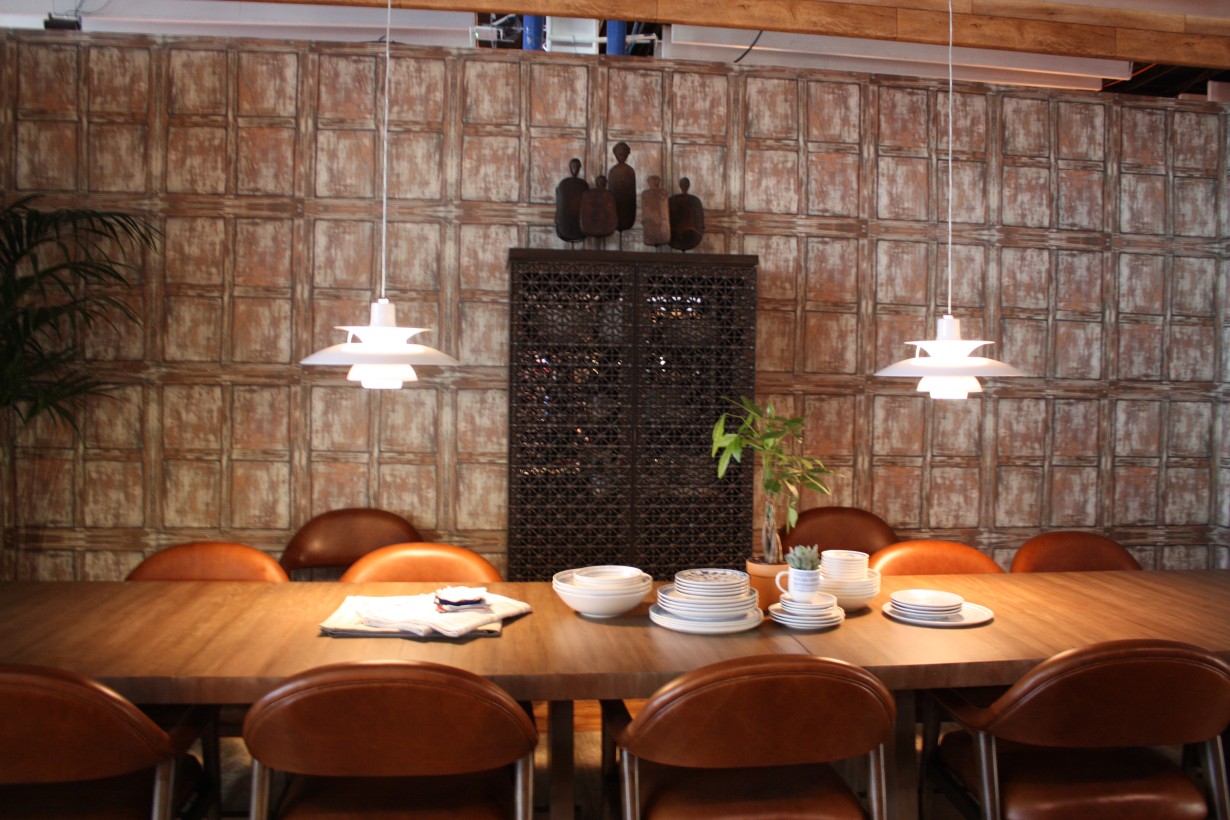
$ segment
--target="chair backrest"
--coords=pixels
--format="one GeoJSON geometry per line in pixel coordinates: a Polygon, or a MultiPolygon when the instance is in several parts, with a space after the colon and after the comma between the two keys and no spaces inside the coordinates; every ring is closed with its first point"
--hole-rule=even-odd
{"type": "Polygon", "coordinates": [[[811,508],[801,512],[795,526],[788,531],[783,528],[781,534],[783,550],[800,545],[818,545],[821,550],[832,548],[862,551],[871,554],[898,541],[895,531],[883,519],[868,511],[852,507],[833,506],[811,508]]]}
{"type": "Polygon", "coordinates": [[[392,544],[421,541],[422,537],[409,521],[393,512],[375,508],[344,508],[317,515],[304,524],[291,538],[281,558],[281,564],[288,573],[296,570],[322,567],[345,568],[373,549],[392,544]]]}
{"type": "Polygon", "coordinates": [[[111,777],[151,768],[174,758],[176,753],[169,736],[131,703],[109,688],[72,672],[44,667],[6,664],[0,665],[0,784],[58,783],[111,777]]]}
{"type": "Polygon", "coordinates": [[[637,757],[669,765],[697,768],[788,765],[825,762],[859,756],[875,749],[889,736],[895,719],[895,702],[886,687],[866,670],[842,661],[801,655],[787,656],[761,655],[723,661],[686,673],[654,694],[628,726],[624,746],[637,757]]]}
{"type": "Polygon", "coordinates": [[[260,550],[244,544],[215,541],[201,541],[181,544],[169,547],[151,555],[128,574],[127,580],[137,581],[176,580],[243,581],[284,582],[289,577],[275,559],[260,550]]]}
{"type": "Polygon", "coordinates": [[[483,678],[460,669],[427,662],[381,661],[337,664],[316,668],[290,677],[251,706],[244,722],[243,736],[254,758],[267,767],[289,773],[327,776],[440,776],[488,770],[504,766],[530,755],[537,742],[537,730],[523,708],[498,686],[483,678]]]}
{"type": "Polygon", "coordinates": [[[974,548],[955,542],[940,540],[921,539],[901,542],[876,552],[869,558],[869,567],[880,571],[881,575],[993,574],[1004,572],[992,559],[974,548]]]}
{"type": "Polygon", "coordinates": [[[1217,736],[1230,722],[1230,665],[1202,649],[1179,642],[1156,640],[1124,640],[1101,643],[1060,653],[1035,667],[988,707],[978,728],[1000,738],[1042,746],[1090,748],[1198,743],[1217,736]]]}
{"type": "Polygon", "coordinates": [[[1095,571],[1102,570],[1140,570],[1141,566],[1127,550],[1115,541],[1099,534],[1081,531],[1056,531],[1035,536],[1027,540],[1017,552],[1011,565],[1011,572],[1095,571]]]}
{"type": "Polygon", "coordinates": [[[340,580],[344,582],[397,581],[417,581],[475,583],[496,582],[502,580],[498,569],[482,556],[468,549],[450,544],[427,542],[412,542],[381,547],[360,558],[343,573],[340,580]]]}

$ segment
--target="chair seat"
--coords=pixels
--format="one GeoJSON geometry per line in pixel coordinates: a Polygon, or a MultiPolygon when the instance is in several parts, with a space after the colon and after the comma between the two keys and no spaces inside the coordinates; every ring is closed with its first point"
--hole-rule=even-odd
{"type": "MultiPolygon", "coordinates": [[[[1158,750],[1148,748],[1092,749],[1041,748],[999,740],[997,761],[1004,820],[1170,820],[1198,820],[1209,816],[1204,796],[1175,763],[1158,750]]],[[[970,732],[958,731],[946,735],[939,745],[940,758],[967,787],[976,792],[979,780],[976,745],[970,732]]]]}
{"type": "Polygon", "coordinates": [[[729,769],[694,769],[660,765],[643,759],[638,762],[643,816],[647,820],[710,820],[719,816],[724,820],[748,820],[770,818],[785,820],[862,820],[867,816],[857,798],[831,766],[821,764],[729,769]]]}
{"type": "Polygon", "coordinates": [[[513,779],[509,769],[489,771],[479,778],[471,774],[452,776],[422,777],[350,777],[292,776],[277,816],[281,820],[352,820],[357,817],[378,819],[412,817],[416,820],[504,820],[515,817],[510,796],[513,779]]]}
{"type": "MultiPolygon", "coordinates": [[[[148,820],[151,813],[151,796],[154,786],[154,771],[149,769],[115,777],[74,782],[0,785],[0,816],[8,820],[148,820]]],[[[182,807],[200,786],[201,768],[195,757],[184,755],[180,761],[174,805],[182,807]]]]}

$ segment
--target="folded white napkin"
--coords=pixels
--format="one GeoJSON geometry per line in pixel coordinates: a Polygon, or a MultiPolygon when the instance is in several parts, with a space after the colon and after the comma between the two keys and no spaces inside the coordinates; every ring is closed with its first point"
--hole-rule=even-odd
{"type": "Polygon", "coordinates": [[[441,611],[436,602],[437,593],[425,593],[420,595],[383,597],[348,596],[339,608],[319,625],[323,633],[334,636],[416,635],[422,637],[436,633],[449,637],[461,637],[477,630],[498,633],[498,627],[503,620],[528,613],[532,609],[528,603],[487,592],[483,588],[482,595],[486,606],[450,611],[441,611]]]}

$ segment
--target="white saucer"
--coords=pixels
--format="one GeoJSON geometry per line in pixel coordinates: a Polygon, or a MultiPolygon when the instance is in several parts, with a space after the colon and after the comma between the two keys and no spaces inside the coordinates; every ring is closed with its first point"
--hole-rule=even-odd
{"type": "Polygon", "coordinates": [[[824,616],[809,615],[805,616],[793,615],[784,611],[780,604],[772,604],[769,608],[769,613],[773,620],[786,626],[798,629],[823,629],[839,625],[845,620],[845,612],[836,606],[824,616]]]}
{"type": "Polygon", "coordinates": [[[959,613],[941,618],[917,618],[906,616],[893,609],[891,601],[882,606],[883,613],[892,619],[900,622],[914,625],[941,628],[965,627],[978,625],[991,621],[994,616],[993,611],[984,606],[968,602],[965,603],[959,613]]]}

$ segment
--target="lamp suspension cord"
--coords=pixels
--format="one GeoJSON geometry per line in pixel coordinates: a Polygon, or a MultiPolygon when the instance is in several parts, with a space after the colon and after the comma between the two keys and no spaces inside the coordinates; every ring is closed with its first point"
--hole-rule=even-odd
{"type": "Polygon", "coordinates": [[[947,153],[947,292],[947,315],[952,315],[952,265],[953,253],[952,249],[953,199],[953,115],[954,111],[953,76],[953,41],[954,37],[952,0],[948,0],[948,82],[947,153]]]}
{"type": "Polygon", "coordinates": [[[382,152],[382,177],[381,190],[382,196],[381,239],[380,299],[386,298],[387,237],[388,223],[387,213],[388,207],[388,133],[390,78],[391,70],[390,53],[392,0],[388,0],[386,8],[386,29],[384,43],[384,88],[383,117],[381,130],[382,152]]]}

